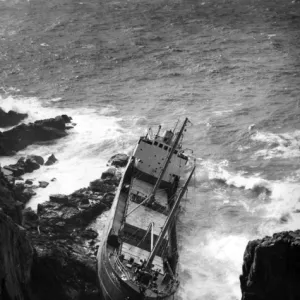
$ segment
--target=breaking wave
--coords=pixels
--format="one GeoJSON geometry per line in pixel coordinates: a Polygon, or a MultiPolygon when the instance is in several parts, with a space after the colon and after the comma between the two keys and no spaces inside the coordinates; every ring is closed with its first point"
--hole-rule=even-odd
{"type": "Polygon", "coordinates": [[[278,158],[278,157],[283,158],[292,158],[300,156],[300,132],[298,129],[297,131],[278,134],[267,132],[257,132],[253,135],[251,137],[252,140],[260,142],[267,144],[268,148],[259,150],[254,154],[257,156],[261,156],[265,159],[278,158]]]}

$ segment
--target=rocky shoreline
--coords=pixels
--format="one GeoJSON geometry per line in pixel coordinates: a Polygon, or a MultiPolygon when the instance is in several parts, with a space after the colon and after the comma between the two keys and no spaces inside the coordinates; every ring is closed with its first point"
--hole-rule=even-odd
{"type": "MultiPolygon", "coordinates": [[[[30,208],[25,209],[25,205],[35,193],[34,189],[44,185],[35,186],[31,181],[24,182],[21,176],[28,172],[33,172],[44,165],[49,165],[57,162],[57,158],[53,154],[45,161],[42,157],[35,155],[20,158],[16,164],[0,167],[0,299],[7,300],[20,300],[59,299],[63,300],[84,299],[90,300],[101,299],[97,281],[96,265],[96,255],[99,241],[97,232],[89,226],[97,217],[110,208],[121,176],[121,168],[125,166],[128,159],[127,155],[117,153],[109,162],[110,167],[102,174],[101,178],[93,180],[88,187],[80,189],[69,195],[51,195],[48,201],[38,205],[37,213],[30,208]]],[[[296,231],[277,233],[272,236],[249,242],[244,253],[244,261],[240,278],[242,296],[242,300],[265,300],[300,299],[300,289],[298,284],[300,279],[300,230],[296,231]]],[[[71,125],[71,117],[64,115],[55,118],[37,121],[33,123],[19,125],[5,132],[0,132],[0,155],[11,155],[31,144],[38,142],[43,142],[66,136],[71,125]]],[[[22,115],[7,123],[15,125],[26,116],[22,115]]]]}
{"type": "Polygon", "coordinates": [[[0,221],[0,238],[1,242],[0,253],[0,277],[1,286],[0,295],[5,299],[52,299],[100,299],[97,282],[96,265],[97,241],[98,233],[89,227],[90,223],[105,210],[109,209],[114,198],[114,192],[120,179],[120,172],[115,168],[109,168],[110,176],[104,175],[99,179],[91,183],[89,187],[80,189],[69,195],[51,195],[49,200],[39,205],[36,213],[30,208],[24,209],[24,204],[19,202],[13,186],[1,173],[0,221]],[[4,203],[7,198],[10,203],[10,211],[5,207],[4,203]]]}
{"type": "MultiPolygon", "coordinates": [[[[27,300],[50,299],[101,299],[97,282],[96,265],[96,256],[98,245],[98,233],[89,226],[104,211],[109,209],[114,198],[114,193],[121,177],[120,167],[124,166],[128,158],[125,154],[112,157],[108,170],[102,174],[101,178],[92,181],[89,187],[80,189],[69,195],[50,195],[49,200],[39,205],[36,212],[29,208],[25,208],[26,204],[35,193],[36,188],[47,186],[47,182],[36,186],[31,180],[23,181],[22,175],[29,172],[33,172],[44,165],[50,165],[57,162],[57,158],[52,154],[46,161],[38,155],[33,155],[20,158],[16,164],[0,167],[0,299],[6,300],[21,299],[27,300]]],[[[8,155],[35,142],[52,140],[66,135],[71,118],[64,115],[51,119],[43,120],[28,124],[22,124],[10,130],[1,133],[0,138],[1,155],[8,155]],[[15,137],[22,137],[20,141],[16,141],[15,137]]]]}

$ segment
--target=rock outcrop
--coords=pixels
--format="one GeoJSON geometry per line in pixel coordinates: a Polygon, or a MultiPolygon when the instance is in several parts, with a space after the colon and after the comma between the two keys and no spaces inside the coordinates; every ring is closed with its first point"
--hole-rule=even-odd
{"type": "Polygon", "coordinates": [[[66,115],[62,115],[55,118],[40,120],[33,123],[25,124],[21,124],[17,126],[10,130],[4,132],[0,132],[0,155],[11,155],[18,151],[27,147],[27,146],[37,142],[43,142],[48,141],[66,136],[67,134],[66,130],[70,127],[66,126],[71,122],[72,118],[66,115]]]}
{"type": "Polygon", "coordinates": [[[98,247],[97,242],[98,233],[90,227],[90,223],[104,211],[110,207],[113,201],[115,191],[122,174],[115,168],[111,167],[102,175],[101,179],[95,180],[89,187],[78,190],[70,195],[51,195],[49,201],[39,204],[36,213],[30,208],[24,209],[24,204],[19,200],[26,197],[23,189],[25,184],[10,183],[0,170],[0,299],[7,300],[17,299],[22,300],[37,300],[41,299],[50,300],[56,299],[65,300],[81,299],[92,300],[101,298],[99,293],[96,268],[97,264],[96,255],[98,247]]]}
{"type": "Polygon", "coordinates": [[[300,230],[294,231],[276,233],[271,237],[266,237],[260,240],[249,241],[244,254],[243,273],[240,277],[241,288],[242,292],[242,300],[267,300],[300,299],[300,230]]]}
{"type": "Polygon", "coordinates": [[[22,120],[28,117],[28,115],[26,114],[18,113],[11,110],[10,111],[6,113],[3,109],[0,108],[0,127],[7,127],[16,125],[22,120]]]}
{"type": "Polygon", "coordinates": [[[111,206],[114,198],[114,192],[122,175],[115,168],[111,168],[104,173],[102,179],[96,180],[99,184],[78,190],[70,195],[50,195],[50,201],[39,204],[36,212],[29,208],[22,210],[24,206],[20,201],[16,200],[15,186],[7,181],[0,171],[0,257],[0,299],[11,300],[15,299],[33,300],[42,299],[49,300],[56,299],[67,300],[80,299],[95,300],[100,298],[97,280],[96,261],[98,233],[88,226],[94,219],[111,206]],[[22,227],[16,224],[6,213],[10,214],[22,227]],[[18,209],[13,206],[20,202],[18,209]],[[17,248],[12,247],[17,244],[17,248]]]}
{"type": "Polygon", "coordinates": [[[30,280],[31,268],[33,257],[33,249],[29,240],[26,235],[26,232],[24,228],[20,226],[23,222],[22,211],[24,204],[20,201],[19,196],[15,191],[14,185],[9,182],[2,173],[0,167],[0,299],[11,300],[16,299],[23,300],[28,300],[30,295],[30,280]]]}
{"type": "Polygon", "coordinates": [[[26,231],[15,223],[13,221],[9,216],[0,211],[0,299],[7,300],[12,300],[16,299],[21,300],[27,300],[31,298],[30,286],[31,278],[31,270],[33,258],[33,249],[29,240],[26,235],[26,231]]]}
{"type": "Polygon", "coordinates": [[[128,155],[124,154],[117,154],[113,156],[112,156],[108,162],[108,166],[109,165],[117,167],[125,167],[128,161],[129,157],[128,155]]]}
{"type": "Polygon", "coordinates": [[[41,156],[35,155],[30,155],[26,157],[21,157],[17,162],[16,164],[12,164],[10,165],[4,166],[4,169],[11,171],[13,176],[16,177],[21,176],[26,173],[30,173],[40,168],[40,166],[44,164],[44,160],[41,156]]]}
{"type": "Polygon", "coordinates": [[[47,166],[52,165],[57,161],[58,161],[56,157],[52,154],[52,155],[49,156],[45,164],[47,166]]]}
{"type": "Polygon", "coordinates": [[[2,209],[2,212],[11,217],[14,222],[18,224],[22,224],[22,209],[24,208],[24,204],[20,201],[20,197],[18,197],[18,195],[15,190],[15,186],[8,181],[1,171],[1,166],[0,168],[0,209],[2,209]]]}
{"type": "MultiPolygon", "coordinates": [[[[105,189],[96,191],[89,187],[78,190],[70,195],[65,195],[59,194],[50,196],[50,201],[39,204],[36,215],[32,210],[24,210],[24,225],[27,229],[36,252],[34,258],[32,272],[33,290],[35,294],[41,295],[43,299],[48,300],[57,299],[80,299],[95,300],[100,298],[97,281],[96,264],[97,266],[96,255],[98,247],[95,240],[98,235],[95,231],[87,227],[90,223],[94,219],[110,207],[114,198],[114,192],[109,192],[105,189]]],[[[107,178],[106,184],[111,184],[112,188],[110,191],[115,190],[116,184],[107,178]]]]}

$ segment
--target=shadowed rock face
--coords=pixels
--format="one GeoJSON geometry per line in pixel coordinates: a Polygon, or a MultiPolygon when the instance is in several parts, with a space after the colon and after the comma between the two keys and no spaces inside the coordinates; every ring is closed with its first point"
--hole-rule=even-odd
{"type": "Polygon", "coordinates": [[[242,292],[242,300],[289,300],[300,299],[300,230],[295,231],[277,233],[270,237],[266,237],[261,240],[250,241],[247,246],[244,254],[243,273],[240,277],[241,288],[242,292]]]}
{"type": "Polygon", "coordinates": [[[22,212],[21,212],[24,206],[24,204],[22,203],[14,190],[14,186],[10,183],[8,181],[1,171],[1,166],[0,169],[0,209],[2,209],[3,213],[7,214],[8,216],[12,218],[12,220],[18,224],[22,224],[22,212]]]}
{"type": "Polygon", "coordinates": [[[0,299],[12,300],[16,299],[23,300],[29,299],[30,293],[30,287],[31,269],[33,258],[33,249],[30,242],[26,236],[26,231],[14,223],[11,218],[2,212],[0,212],[0,299]]]}
{"type": "Polygon", "coordinates": [[[10,110],[7,114],[4,110],[3,111],[0,107],[0,127],[7,127],[16,125],[22,120],[28,117],[28,115],[26,114],[18,113],[10,110]]]}
{"type": "Polygon", "coordinates": [[[96,237],[99,234],[89,227],[90,222],[111,206],[114,198],[114,192],[122,175],[116,168],[111,168],[105,172],[101,179],[97,180],[89,187],[78,190],[70,195],[52,195],[49,201],[39,204],[37,213],[29,208],[23,210],[24,205],[17,200],[24,194],[22,190],[18,193],[14,184],[10,183],[2,173],[0,167],[0,300],[51,300],[55,299],[66,300],[80,299],[89,300],[101,299],[98,287],[96,254],[98,249],[96,237]]]}
{"type": "Polygon", "coordinates": [[[72,118],[66,115],[62,115],[55,118],[40,120],[33,123],[19,125],[10,130],[0,133],[0,155],[11,155],[18,151],[27,147],[27,146],[37,142],[42,142],[49,141],[54,139],[61,138],[67,135],[67,128],[66,124],[71,122],[72,118]]]}

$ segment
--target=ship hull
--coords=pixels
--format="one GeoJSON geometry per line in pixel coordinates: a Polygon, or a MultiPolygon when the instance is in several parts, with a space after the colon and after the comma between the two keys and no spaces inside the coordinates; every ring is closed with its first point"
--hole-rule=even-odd
{"type": "Polygon", "coordinates": [[[102,294],[104,300],[152,300],[156,299],[173,300],[175,295],[169,295],[165,297],[148,297],[144,295],[139,292],[138,287],[131,283],[131,284],[121,279],[114,269],[110,261],[108,256],[106,242],[104,242],[98,253],[98,277],[101,290],[102,294]]]}

